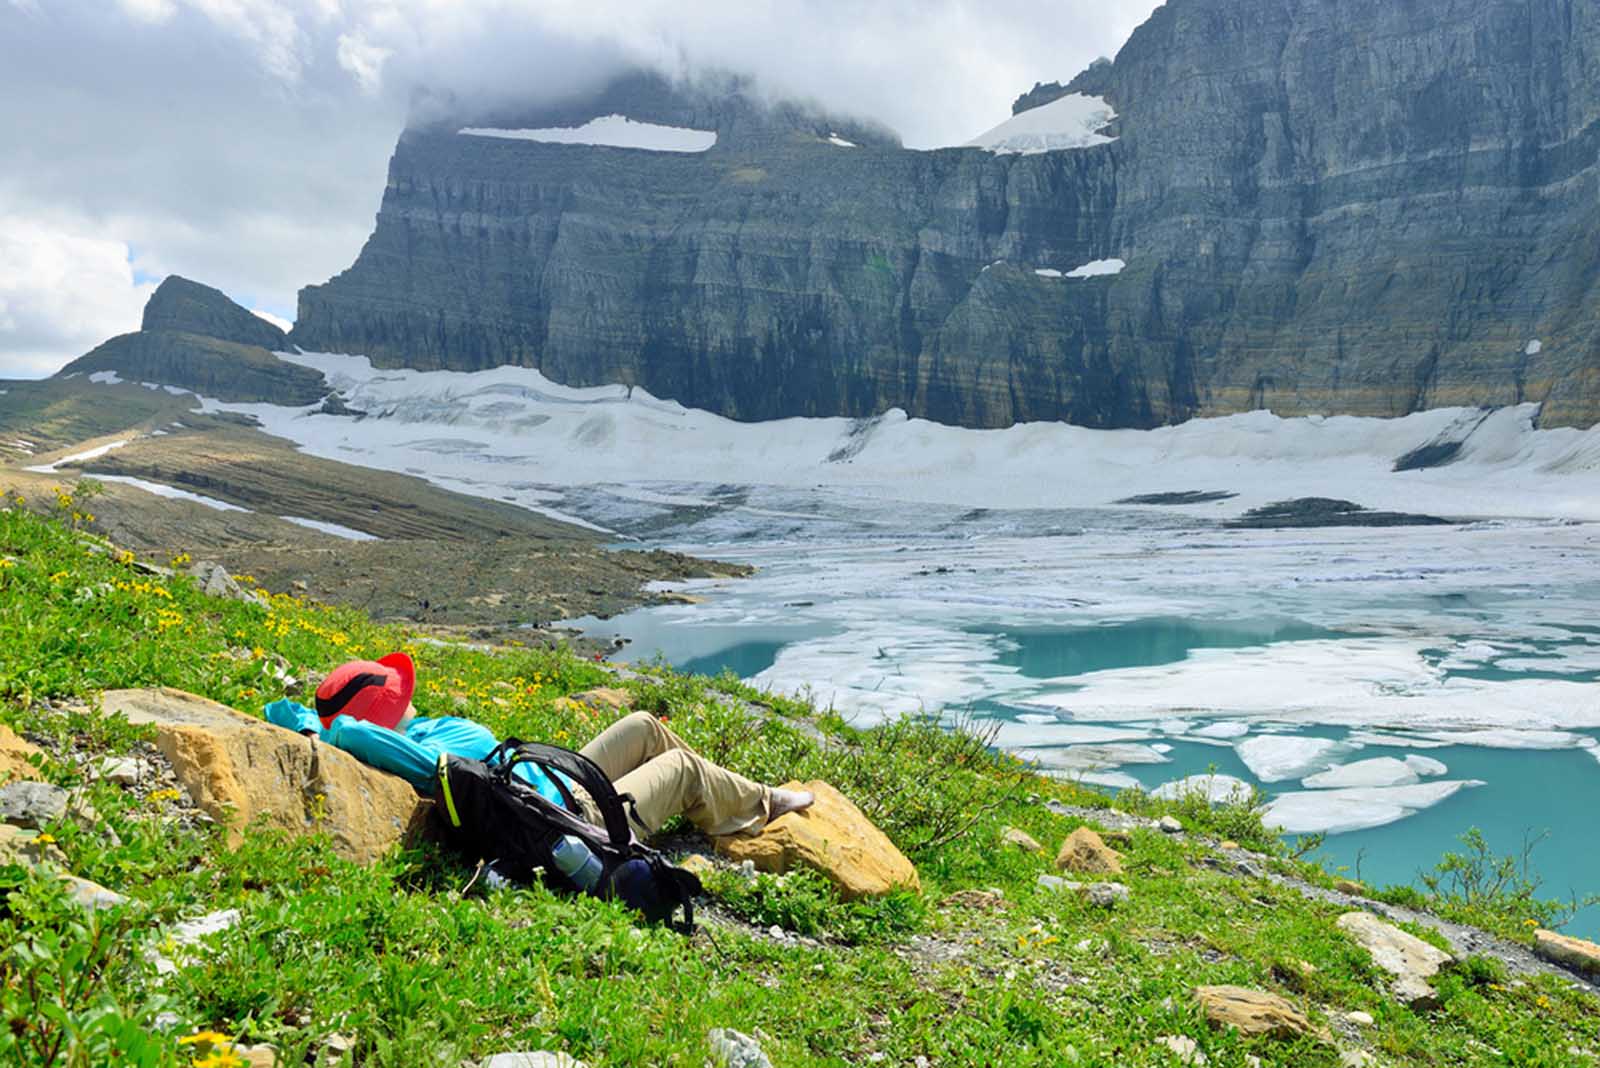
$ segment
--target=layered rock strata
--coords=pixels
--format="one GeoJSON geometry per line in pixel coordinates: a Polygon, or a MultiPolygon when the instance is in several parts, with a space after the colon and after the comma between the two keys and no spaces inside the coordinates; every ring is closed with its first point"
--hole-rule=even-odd
{"type": "Polygon", "coordinates": [[[945,422],[985,428],[1048,418],[1101,427],[1141,427],[1265,407],[1281,414],[1399,415],[1428,407],[1541,402],[1544,425],[1589,425],[1600,418],[1600,9],[1564,0],[1171,0],[1134,34],[1113,63],[1098,63],[1067,85],[1036,86],[1017,107],[1042,107],[1071,92],[1103,97],[1117,112],[1108,144],[1028,155],[998,155],[973,147],[911,152],[869,132],[842,135],[795,108],[763,112],[726,85],[721,96],[628,79],[557,113],[494,120],[501,126],[573,125],[609,112],[716,131],[716,145],[696,154],[462,135],[466,121],[416,126],[400,138],[374,233],[350,270],[302,293],[294,340],[307,348],[366,353],[382,365],[469,370],[502,364],[527,364],[568,385],[623,382],[744,420],[800,415],[869,416],[893,407],[945,422]],[[1066,278],[1075,267],[1112,258],[1126,261],[1122,273],[1066,278]]]}

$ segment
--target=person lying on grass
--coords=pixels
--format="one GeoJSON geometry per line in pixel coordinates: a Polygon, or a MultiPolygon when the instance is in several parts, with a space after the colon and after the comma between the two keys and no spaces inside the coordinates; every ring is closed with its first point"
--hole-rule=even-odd
{"type": "MultiPolygon", "coordinates": [[[[410,701],[415,689],[415,665],[405,653],[394,653],[374,661],[351,661],[337,667],[316,687],[315,711],[286,698],[265,706],[265,717],[275,725],[319,738],[372,766],[404,777],[424,796],[433,795],[440,753],[482,760],[500,743],[487,727],[459,716],[421,717],[410,701]]],[[[786,790],[757,783],[701,757],[653,715],[638,711],[614,723],[580,750],[610,778],[618,792],[632,795],[634,832],[646,838],[679,813],[708,835],[754,834],[781,815],[807,808],[813,801],[811,792],[786,790]]],[[[562,792],[545,769],[525,761],[512,770],[553,803],[563,805],[562,792]]],[[[583,818],[600,826],[604,821],[585,792],[563,779],[583,818]]]]}

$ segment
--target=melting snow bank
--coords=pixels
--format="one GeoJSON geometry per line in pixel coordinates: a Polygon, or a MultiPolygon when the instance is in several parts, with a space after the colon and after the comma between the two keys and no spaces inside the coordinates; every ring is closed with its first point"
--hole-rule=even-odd
{"type": "Polygon", "coordinates": [[[129,476],[96,474],[91,477],[99,481],[124,484],[162,497],[187,501],[220,511],[248,512],[250,510],[230,503],[177,488],[129,476]]]}
{"type": "Polygon", "coordinates": [[[281,516],[285,521],[348,540],[357,541],[371,541],[380,540],[377,536],[334,523],[295,516],[281,516]]]}
{"type": "Polygon", "coordinates": [[[708,151],[718,141],[716,132],[669,126],[632,120],[618,113],[593,119],[581,126],[529,129],[513,129],[470,127],[459,129],[458,135],[564,144],[637,149],[664,152],[697,153],[708,151]]]}
{"type": "Polygon", "coordinates": [[[999,430],[970,430],[910,418],[898,410],[870,420],[795,418],[756,424],[736,422],[616,385],[581,389],[559,386],[531,369],[504,367],[478,372],[374,370],[364,357],[282,352],[282,358],[323,372],[348,406],[373,414],[360,422],[306,408],[204,401],[206,411],[243,411],[315,455],[422,475],[455,489],[545,509],[562,496],[552,486],[651,482],[826,487],[891,498],[977,507],[1034,509],[1107,505],[1131,495],[1205,486],[1237,496],[1192,507],[1208,518],[1238,516],[1248,509],[1313,492],[1352,500],[1367,507],[1459,516],[1539,516],[1600,520],[1600,430],[1534,429],[1535,405],[1514,406],[1463,421],[1463,409],[1434,410],[1392,420],[1350,417],[1280,418],[1261,411],[1149,430],[1095,431],[1058,423],[1030,423],[999,430]],[[1394,461],[1456,426],[1464,435],[1450,465],[1396,473],[1394,461]],[[1068,454],[1079,460],[1065,471],[1059,459],[1068,454]]]}
{"type": "Polygon", "coordinates": [[[1481,780],[1456,780],[1388,787],[1315,790],[1280,794],[1267,805],[1262,817],[1264,824],[1290,834],[1328,833],[1333,834],[1372,828],[1395,822],[1444,801],[1462,789],[1485,785],[1481,780]]]}
{"type": "Polygon", "coordinates": [[[1114,110],[1102,99],[1079,94],[1069,94],[1051,102],[1018,114],[969,142],[964,147],[980,148],[999,154],[1034,154],[1051,151],[1084,148],[1108,143],[1116,139],[1099,132],[1116,117],[1114,110]]]}
{"type": "Polygon", "coordinates": [[[120,439],[91,449],[69,455],[47,464],[27,467],[23,470],[35,473],[54,473],[63,465],[95,459],[113,450],[127,445],[133,439],[120,439]]]}

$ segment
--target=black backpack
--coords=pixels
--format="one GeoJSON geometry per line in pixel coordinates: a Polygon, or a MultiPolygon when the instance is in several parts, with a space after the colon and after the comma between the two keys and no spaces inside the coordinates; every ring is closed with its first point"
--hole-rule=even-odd
{"type": "Polygon", "coordinates": [[[565,834],[581,839],[602,863],[601,876],[587,893],[604,898],[616,898],[641,912],[649,922],[661,922],[686,933],[693,930],[693,898],[703,890],[696,875],[671,865],[660,853],[638,842],[631,832],[623,804],[634,805],[631,795],[619,795],[610,780],[590,759],[568,749],[511,738],[503,742],[482,761],[441,753],[437,768],[437,792],[444,842],[472,861],[490,861],[493,870],[512,881],[527,882],[538,876],[546,885],[569,892],[583,892],[553,863],[552,850],[565,834]],[[566,807],[554,804],[511,770],[527,760],[544,767],[562,795],[566,807]],[[586,790],[604,819],[605,827],[596,827],[578,814],[578,808],[561,774],[586,790]],[[684,920],[673,919],[681,907],[684,920]]]}

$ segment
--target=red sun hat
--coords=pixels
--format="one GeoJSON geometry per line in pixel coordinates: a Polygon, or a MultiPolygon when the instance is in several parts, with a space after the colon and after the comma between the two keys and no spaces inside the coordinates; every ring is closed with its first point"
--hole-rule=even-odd
{"type": "Polygon", "coordinates": [[[373,661],[359,660],[346,662],[333,670],[317,687],[315,698],[317,712],[326,729],[338,715],[345,715],[391,729],[397,726],[406,712],[415,688],[415,668],[411,659],[406,653],[394,653],[373,661]]]}

